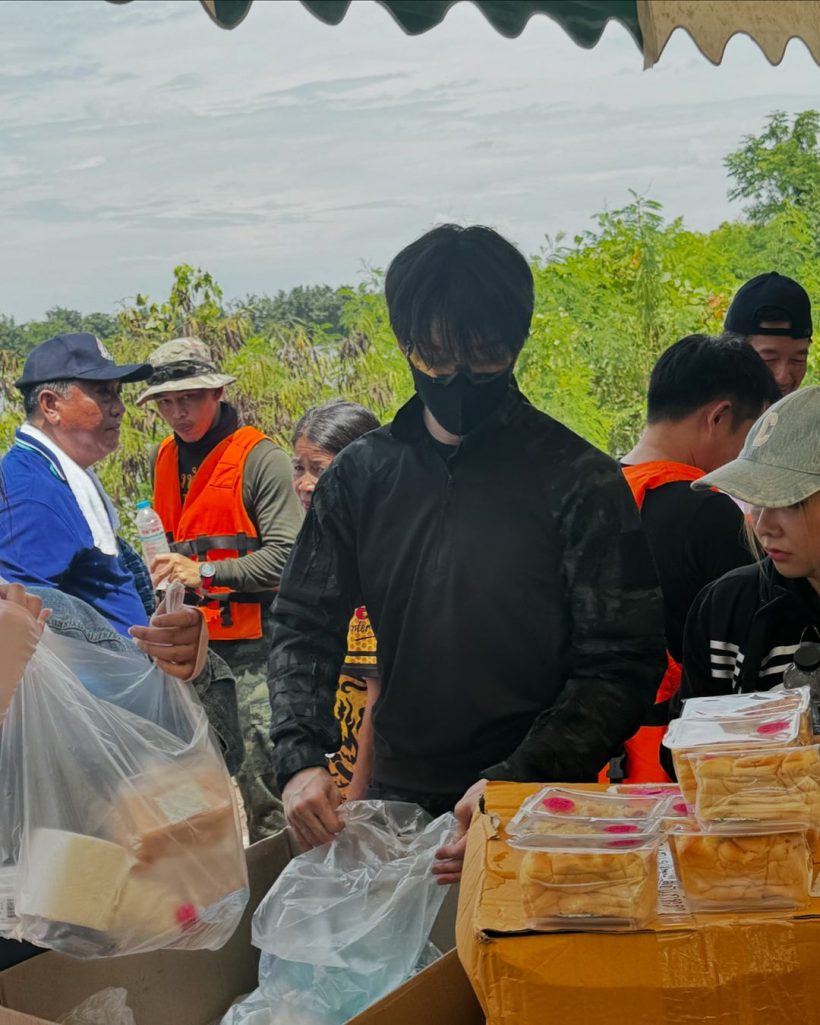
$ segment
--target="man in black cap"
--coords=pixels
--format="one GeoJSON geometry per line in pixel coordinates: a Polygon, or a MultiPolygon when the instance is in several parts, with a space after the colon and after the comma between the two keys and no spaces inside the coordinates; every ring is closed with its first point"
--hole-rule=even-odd
{"type": "Polygon", "coordinates": [[[812,332],[811,305],[808,294],[798,282],[776,272],[768,272],[757,276],[743,285],[736,294],[727,312],[724,325],[726,331],[744,336],[768,365],[782,394],[786,395],[798,389],[805,376],[812,332]]]}
{"type": "Polygon", "coordinates": [[[17,430],[14,444],[0,463],[0,579],[30,587],[52,588],[82,600],[103,616],[119,634],[132,637],[171,674],[187,678],[201,659],[202,621],[198,611],[187,609],[148,620],[133,575],[123,562],[116,533],[119,519],[92,466],[117,448],[124,407],[119,394],[124,382],[144,380],[152,373],[148,364],[117,365],[102,343],[92,334],[60,335],[37,346],[29,355],[16,386],[21,390],[27,421],[17,430]]]}

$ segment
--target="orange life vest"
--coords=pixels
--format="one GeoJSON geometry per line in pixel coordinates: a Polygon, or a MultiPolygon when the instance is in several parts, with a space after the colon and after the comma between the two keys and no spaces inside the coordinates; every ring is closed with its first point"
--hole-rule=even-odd
{"type": "MultiPolygon", "coordinates": [[[[244,466],[249,453],[265,436],[255,428],[246,426],[238,429],[214,448],[203,461],[196,472],[183,504],[179,484],[178,450],[172,435],[163,440],[158,450],[154,471],[154,507],[161,518],[173,550],[199,561],[216,561],[241,556],[260,547],[257,530],[244,505],[242,490],[244,466]]],[[[259,639],[262,635],[261,599],[268,597],[267,593],[239,594],[223,587],[214,587],[207,593],[215,599],[203,606],[210,640],[259,639]]]]}
{"type": "MultiPolygon", "coordinates": [[[[624,782],[631,783],[667,782],[670,778],[660,764],[660,746],[667,727],[665,704],[679,688],[681,680],[681,666],[667,651],[668,665],[656,695],[655,703],[649,711],[645,722],[634,736],[625,742],[625,769],[624,782]]],[[[703,476],[704,472],[690,465],[669,461],[653,461],[624,467],[623,471],[639,509],[642,508],[647,492],[668,483],[683,481],[694,481],[703,476]]]]}

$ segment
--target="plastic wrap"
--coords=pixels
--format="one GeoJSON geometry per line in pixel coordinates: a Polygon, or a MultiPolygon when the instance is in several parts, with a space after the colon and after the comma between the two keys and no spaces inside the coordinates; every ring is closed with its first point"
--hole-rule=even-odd
{"type": "Polygon", "coordinates": [[[261,949],[258,990],[226,1015],[222,1025],[340,1025],[407,979],[427,949],[429,933],[446,893],[431,874],[435,851],[450,838],[456,822],[451,814],[432,820],[415,805],[364,801],[345,804],[341,812],[347,826],[333,842],[292,859],[261,904],[253,918],[253,944],[261,949]]]}
{"type": "Polygon", "coordinates": [[[242,838],[233,787],[221,757],[210,738],[207,717],[192,688],[161,673],[140,652],[114,653],[87,643],[58,637],[46,629],[11,705],[0,736],[0,853],[4,862],[16,865],[16,937],[78,957],[109,956],[166,947],[219,949],[231,935],[247,902],[248,890],[242,838]]]}
{"type": "Polygon", "coordinates": [[[94,994],[68,1014],[58,1019],[59,1025],[136,1025],[134,1014],[127,1005],[128,994],[125,989],[111,987],[94,994]]]}

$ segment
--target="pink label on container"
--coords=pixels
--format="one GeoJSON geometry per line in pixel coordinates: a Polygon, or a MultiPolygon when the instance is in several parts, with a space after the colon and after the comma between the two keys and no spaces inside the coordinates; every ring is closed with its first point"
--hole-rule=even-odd
{"type": "Polygon", "coordinates": [[[637,839],[623,839],[619,840],[613,840],[607,842],[606,846],[610,848],[626,848],[638,846],[640,845],[641,841],[637,839]]]}
{"type": "Polygon", "coordinates": [[[542,801],[543,807],[552,812],[568,812],[574,810],[576,805],[572,799],[564,797],[555,796],[546,799],[542,801]]]}
{"type": "Polygon", "coordinates": [[[764,723],[758,727],[756,733],[763,735],[778,733],[789,728],[789,721],[777,721],[775,722],[764,723]]]}
{"type": "Polygon", "coordinates": [[[672,807],[675,812],[683,815],[687,815],[689,810],[687,804],[684,802],[675,802],[672,807]]]}
{"type": "Polygon", "coordinates": [[[616,834],[635,833],[639,831],[637,825],[625,823],[618,823],[606,826],[602,829],[605,833],[616,834]]]}

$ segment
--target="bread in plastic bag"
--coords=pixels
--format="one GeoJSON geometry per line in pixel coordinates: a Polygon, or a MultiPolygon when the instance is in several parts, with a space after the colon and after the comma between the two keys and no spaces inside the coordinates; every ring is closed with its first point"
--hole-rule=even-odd
{"type": "Polygon", "coordinates": [[[228,1012],[221,1025],[341,1025],[409,978],[422,957],[429,956],[428,935],[448,889],[438,884],[432,870],[436,850],[449,840],[456,823],[449,813],[433,821],[416,805],[390,802],[362,801],[345,804],[341,811],[346,827],[332,842],[298,856],[289,863],[255,913],[253,921],[253,944],[262,950],[259,973],[260,988],[228,1012]]]}
{"type": "Polygon", "coordinates": [[[191,686],[166,676],[139,652],[113,652],[79,640],[57,636],[47,628],[25,672],[0,733],[0,863],[16,864],[15,937],[77,957],[113,956],[162,948],[219,949],[232,935],[248,899],[247,873],[234,787],[210,733],[206,715],[191,686]]]}
{"type": "Polygon", "coordinates": [[[91,996],[66,1015],[58,1019],[59,1025],[136,1025],[134,1014],[127,1005],[128,994],[124,988],[109,987],[91,996]]]}

